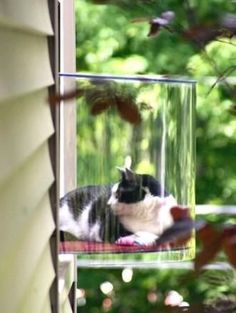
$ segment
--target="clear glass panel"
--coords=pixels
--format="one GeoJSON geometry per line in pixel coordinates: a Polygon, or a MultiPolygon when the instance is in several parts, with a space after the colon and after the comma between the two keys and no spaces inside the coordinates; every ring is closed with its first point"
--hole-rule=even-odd
{"type": "Polygon", "coordinates": [[[107,266],[132,265],[149,266],[163,260],[167,261],[186,260],[193,258],[195,250],[193,237],[185,246],[154,245],[157,239],[173,222],[169,209],[176,205],[190,208],[192,216],[194,216],[195,194],[195,135],[194,131],[195,93],[195,81],[171,79],[157,77],[117,76],[85,74],[62,74],[69,79],[76,79],[78,87],[77,114],[77,189],[66,194],[61,200],[60,217],[61,230],[65,231],[61,243],[61,252],[78,254],[79,266],[107,266]]]}

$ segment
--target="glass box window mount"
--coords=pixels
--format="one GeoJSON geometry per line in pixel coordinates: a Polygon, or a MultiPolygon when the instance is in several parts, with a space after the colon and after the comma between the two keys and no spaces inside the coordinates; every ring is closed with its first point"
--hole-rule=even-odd
{"type": "MultiPolygon", "coordinates": [[[[195,202],[195,123],[196,81],[187,79],[161,76],[146,76],[76,73],[59,73],[62,79],[75,79],[80,92],[76,102],[77,188],[62,196],[59,214],[60,223],[63,234],[60,249],[62,253],[76,253],[83,264],[94,266],[110,266],[120,264],[154,264],[159,261],[177,261],[193,259],[195,252],[194,234],[184,245],[154,245],[164,231],[173,225],[172,207],[177,206],[184,208],[189,207],[191,218],[194,218],[195,202]]],[[[65,126],[71,121],[63,121],[65,126]]]]}
{"type": "Polygon", "coordinates": [[[189,84],[196,84],[196,80],[191,79],[182,77],[177,77],[161,75],[124,75],[108,74],[82,73],[78,73],[60,72],[59,75],[60,77],[69,78],[81,79],[85,78],[89,79],[108,80],[114,80],[131,81],[129,80],[147,82],[152,83],[150,82],[169,83],[177,83],[182,84],[180,83],[189,84]]]}

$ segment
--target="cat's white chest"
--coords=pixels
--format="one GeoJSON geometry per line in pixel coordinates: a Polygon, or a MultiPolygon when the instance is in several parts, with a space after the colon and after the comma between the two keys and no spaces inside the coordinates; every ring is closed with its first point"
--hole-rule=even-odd
{"type": "Polygon", "coordinates": [[[176,201],[172,195],[167,197],[163,198],[157,196],[147,195],[144,200],[137,203],[128,204],[122,203],[117,203],[115,207],[113,208],[116,215],[118,215],[121,222],[125,227],[125,228],[134,233],[142,231],[143,232],[147,232],[159,235],[174,222],[170,213],[170,208],[174,205],[176,205],[176,201]]]}

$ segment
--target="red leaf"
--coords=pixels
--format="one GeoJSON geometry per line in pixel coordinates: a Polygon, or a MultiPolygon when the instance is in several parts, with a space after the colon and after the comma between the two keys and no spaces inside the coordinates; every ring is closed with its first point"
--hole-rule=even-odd
{"type": "Polygon", "coordinates": [[[183,37],[187,40],[195,42],[198,44],[201,44],[199,45],[204,46],[209,42],[213,40],[219,36],[222,32],[223,31],[219,29],[218,26],[214,25],[208,26],[210,25],[198,25],[189,29],[183,33],[183,37]]]}
{"type": "Polygon", "coordinates": [[[125,101],[121,99],[116,99],[116,103],[117,109],[121,117],[125,120],[132,124],[139,124],[141,121],[141,117],[138,109],[136,105],[133,103],[129,101],[125,101]]]}
{"type": "Polygon", "coordinates": [[[233,243],[231,242],[224,241],[223,246],[226,256],[227,255],[229,260],[232,265],[236,268],[236,242],[233,243]]]}
{"type": "Polygon", "coordinates": [[[201,269],[202,267],[206,265],[213,260],[219,251],[221,247],[221,245],[220,238],[216,241],[211,243],[211,245],[205,246],[204,246],[202,251],[200,252],[199,252],[194,261],[194,266],[197,271],[201,269]]]}
{"type": "Polygon", "coordinates": [[[159,34],[161,26],[159,23],[156,23],[151,21],[150,24],[150,29],[148,35],[147,35],[148,37],[155,36],[158,34],[159,34]]]}
{"type": "Polygon", "coordinates": [[[151,18],[150,25],[150,30],[148,34],[148,36],[154,36],[158,34],[160,30],[161,27],[163,27],[170,31],[171,30],[167,27],[175,16],[175,13],[172,11],[165,11],[159,16],[152,19],[151,18]]]}
{"type": "Polygon", "coordinates": [[[223,231],[224,240],[235,241],[236,241],[236,225],[226,225],[223,231]]]}
{"type": "Polygon", "coordinates": [[[76,89],[69,91],[63,94],[57,93],[49,96],[48,101],[51,105],[53,105],[57,104],[61,101],[64,101],[72,99],[83,96],[84,95],[84,91],[85,90],[76,88],[76,89]]]}
{"type": "Polygon", "coordinates": [[[171,242],[173,245],[182,243],[188,241],[192,234],[193,228],[194,230],[197,226],[198,228],[198,223],[191,220],[192,219],[186,218],[188,219],[182,219],[177,221],[170,227],[163,232],[161,236],[157,239],[156,244],[159,245],[164,243],[171,242]]]}
{"type": "Polygon", "coordinates": [[[185,246],[186,247],[189,242],[190,241],[192,237],[192,233],[190,231],[189,234],[188,233],[185,237],[184,235],[182,238],[175,239],[177,240],[173,243],[173,247],[178,248],[176,247],[181,247],[185,246]]]}
{"type": "Polygon", "coordinates": [[[225,228],[223,234],[224,238],[223,239],[223,250],[224,248],[225,253],[228,257],[231,264],[236,268],[236,226],[232,226],[225,228]]]}
{"type": "Polygon", "coordinates": [[[176,221],[183,219],[190,218],[190,213],[188,208],[183,208],[179,206],[175,206],[173,207],[172,207],[170,211],[172,216],[175,222],[176,221]]]}
{"type": "Polygon", "coordinates": [[[222,246],[223,238],[223,234],[208,224],[207,224],[197,232],[198,236],[201,241],[203,246],[202,249],[196,257],[194,262],[195,268],[197,271],[207,264],[212,261],[220,250],[222,246]]]}
{"type": "MultiPolygon", "coordinates": [[[[149,20],[150,28],[148,35],[148,37],[157,35],[162,27],[163,27],[169,30],[169,28],[167,28],[167,26],[172,20],[175,16],[175,13],[172,11],[165,11],[159,16],[153,18],[149,20]]],[[[148,18],[146,17],[140,17],[133,19],[132,22],[137,23],[143,22],[148,20],[148,18]]]]}
{"type": "Polygon", "coordinates": [[[210,241],[214,241],[214,237],[215,238],[217,237],[219,233],[213,226],[209,224],[205,224],[202,228],[198,230],[197,235],[203,245],[204,246],[208,245],[212,242],[210,241]]]}
{"type": "Polygon", "coordinates": [[[97,115],[101,113],[110,107],[111,104],[108,102],[104,100],[101,100],[97,101],[92,105],[91,110],[91,114],[93,115],[97,115]]]}

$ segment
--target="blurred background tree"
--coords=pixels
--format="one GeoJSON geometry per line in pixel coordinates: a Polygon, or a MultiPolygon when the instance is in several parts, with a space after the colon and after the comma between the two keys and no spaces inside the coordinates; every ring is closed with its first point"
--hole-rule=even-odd
{"type": "MultiPolygon", "coordinates": [[[[206,25],[215,25],[229,13],[235,11],[235,3],[228,1],[211,0],[208,4],[201,1],[189,8],[188,1],[184,1],[181,7],[177,1],[165,1],[165,5],[155,1],[110,1],[121,5],[99,5],[93,4],[107,1],[87,1],[76,0],[76,6],[77,34],[76,39],[77,55],[77,70],[85,72],[120,74],[154,74],[187,76],[196,79],[198,83],[197,114],[197,165],[196,202],[200,203],[231,204],[236,202],[236,155],[235,151],[236,129],[236,120],[231,111],[236,102],[235,80],[236,66],[235,61],[236,41],[230,32],[223,32],[222,36],[211,41],[205,45],[206,37],[196,43],[196,37],[202,35],[202,30],[206,35],[208,29],[206,25]],[[157,36],[148,37],[150,26],[148,19],[159,15],[166,10],[171,10],[176,13],[172,26],[173,31],[161,30],[157,36]],[[228,82],[219,84],[209,92],[216,80],[227,74],[227,69],[231,69],[230,75],[232,79],[228,82]],[[195,20],[189,20],[191,14],[195,16],[196,26],[192,26],[195,20]],[[188,32],[194,33],[187,40],[184,34],[188,32]]],[[[234,15],[234,26],[236,31],[236,19],[234,15]]],[[[211,26],[214,30],[216,26],[211,26]]]]}
{"type": "MultiPolygon", "coordinates": [[[[235,150],[236,134],[236,81],[235,77],[236,69],[235,55],[236,47],[235,31],[236,33],[235,1],[216,0],[202,1],[187,0],[181,3],[175,0],[164,1],[144,0],[125,0],[95,1],[76,0],[76,53],[77,71],[88,72],[118,74],[154,74],[186,76],[196,79],[198,83],[197,100],[197,123],[196,127],[197,151],[196,204],[236,204],[236,154],[235,150]],[[165,27],[155,22],[155,17],[161,17],[162,13],[167,11],[174,12],[175,18],[165,27]]],[[[156,270],[150,271],[146,270],[134,272],[132,282],[124,283],[121,270],[84,270],[79,272],[80,303],[79,312],[157,312],[157,303],[164,303],[164,299],[168,291],[178,288],[178,292],[182,295],[187,302],[193,303],[206,302],[219,296],[232,296],[235,291],[224,272],[218,273],[213,280],[203,279],[196,284],[194,280],[184,285],[179,282],[181,271],[177,270],[156,270]],[[113,287],[107,294],[101,291],[100,285],[106,281],[111,283],[113,287]]],[[[86,131],[86,126],[80,131],[86,131]]]]}

